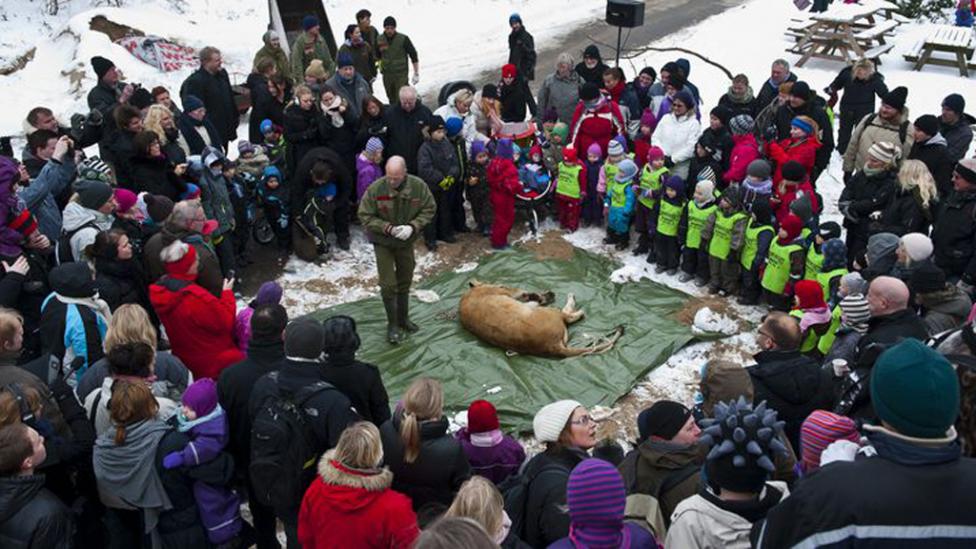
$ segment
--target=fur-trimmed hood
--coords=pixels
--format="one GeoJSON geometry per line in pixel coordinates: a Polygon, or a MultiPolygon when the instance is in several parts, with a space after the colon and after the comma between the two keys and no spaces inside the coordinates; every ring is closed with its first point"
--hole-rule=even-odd
{"type": "Polygon", "coordinates": [[[370,504],[374,498],[390,488],[393,478],[393,474],[386,466],[378,470],[353,472],[341,470],[331,463],[335,458],[335,450],[328,450],[318,462],[318,473],[323,482],[331,487],[330,493],[336,505],[346,509],[355,509],[370,504]]]}

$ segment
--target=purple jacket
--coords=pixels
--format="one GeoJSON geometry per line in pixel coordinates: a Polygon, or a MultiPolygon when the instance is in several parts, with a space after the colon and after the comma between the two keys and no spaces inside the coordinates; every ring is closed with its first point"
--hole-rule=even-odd
{"type": "MultiPolygon", "coordinates": [[[[241,501],[237,493],[228,487],[209,484],[202,481],[195,481],[193,487],[193,493],[199,509],[202,523],[211,542],[218,545],[228,542],[240,532],[242,525],[239,509],[241,501]]],[[[213,460],[224,450],[228,441],[228,422],[226,414],[220,409],[220,413],[211,419],[193,426],[187,432],[191,440],[181,452],[185,466],[191,467],[213,460]]]]}
{"type": "Polygon", "coordinates": [[[16,258],[22,253],[21,243],[24,235],[8,226],[19,213],[19,205],[13,182],[19,178],[17,165],[11,160],[5,157],[0,157],[0,255],[16,258]]]}
{"type": "Polygon", "coordinates": [[[384,175],[380,166],[369,161],[362,153],[356,156],[357,180],[357,200],[364,195],[369,185],[384,175]]]}
{"type": "MultiPolygon", "coordinates": [[[[472,443],[471,437],[466,428],[462,428],[455,435],[469,461],[472,473],[486,478],[496,484],[500,483],[511,475],[517,473],[526,457],[524,449],[516,440],[497,431],[492,433],[497,441],[494,446],[483,446],[472,443]]],[[[480,435],[488,435],[487,432],[480,435]]]]}
{"type": "MultiPolygon", "coordinates": [[[[659,546],[653,535],[649,531],[629,522],[624,525],[629,534],[629,543],[625,546],[621,545],[621,549],[658,549],[659,546]]],[[[565,537],[549,545],[547,549],[579,549],[585,545],[575,543],[570,537],[565,537]]]]}
{"type": "Polygon", "coordinates": [[[235,342],[240,350],[246,352],[248,349],[251,336],[251,327],[250,323],[255,309],[249,306],[240,310],[237,314],[234,325],[233,333],[235,342]]]}

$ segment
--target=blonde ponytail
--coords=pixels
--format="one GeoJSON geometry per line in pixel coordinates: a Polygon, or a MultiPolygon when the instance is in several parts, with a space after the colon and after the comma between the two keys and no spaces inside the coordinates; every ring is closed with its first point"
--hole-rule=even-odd
{"type": "Polygon", "coordinates": [[[404,395],[403,402],[404,409],[399,431],[401,440],[404,447],[404,461],[412,464],[419,456],[421,443],[420,428],[420,422],[425,420],[438,419],[443,415],[443,389],[439,382],[430,378],[419,378],[413,382],[404,395]]]}

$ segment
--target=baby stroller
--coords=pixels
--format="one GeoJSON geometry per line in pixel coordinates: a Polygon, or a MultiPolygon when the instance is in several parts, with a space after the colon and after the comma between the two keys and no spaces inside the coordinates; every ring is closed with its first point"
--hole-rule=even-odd
{"type": "MultiPolygon", "coordinates": [[[[516,212],[524,212],[528,220],[530,230],[535,236],[538,232],[540,213],[544,216],[555,189],[555,181],[544,168],[536,170],[525,165],[525,157],[519,160],[519,170],[520,180],[523,186],[521,191],[516,194],[516,212]]],[[[528,151],[537,141],[537,129],[533,121],[526,122],[513,122],[505,123],[497,137],[502,138],[510,138],[521,151],[528,151]]]]}

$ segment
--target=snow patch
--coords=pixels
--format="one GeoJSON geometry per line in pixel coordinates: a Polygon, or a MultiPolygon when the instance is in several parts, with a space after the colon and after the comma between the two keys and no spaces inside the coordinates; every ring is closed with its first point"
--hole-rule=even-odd
{"type": "Polygon", "coordinates": [[[718,333],[728,335],[733,335],[739,332],[738,322],[712,310],[708,307],[703,307],[695,313],[692,329],[695,334],[718,333]]]}

